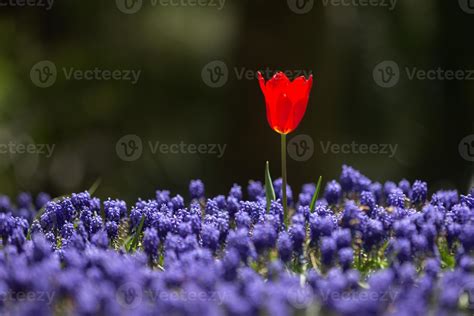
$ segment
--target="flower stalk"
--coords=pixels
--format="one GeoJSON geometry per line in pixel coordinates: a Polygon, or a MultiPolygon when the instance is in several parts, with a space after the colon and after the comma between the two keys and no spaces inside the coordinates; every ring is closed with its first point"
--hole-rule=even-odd
{"type": "Polygon", "coordinates": [[[281,162],[282,184],[282,201],[284,212],[284,219],[285,225],[288,229],[289,223],[289,215],[287,201],[287,179],[286,158],[286,134],[281,134],[281,162]]]}

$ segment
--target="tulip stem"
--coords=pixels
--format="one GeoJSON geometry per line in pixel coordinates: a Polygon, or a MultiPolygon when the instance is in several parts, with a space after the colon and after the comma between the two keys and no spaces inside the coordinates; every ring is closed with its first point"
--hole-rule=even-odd
{"type": "Polygon", "coordinates": [[[282,177],[282,201],[284,212],[284,220],[286,228],[288,229],[289,222],[289,218],[287,202],[287,180],[286,159],[286,134],[281,134],[281,155],[282,177]]]}

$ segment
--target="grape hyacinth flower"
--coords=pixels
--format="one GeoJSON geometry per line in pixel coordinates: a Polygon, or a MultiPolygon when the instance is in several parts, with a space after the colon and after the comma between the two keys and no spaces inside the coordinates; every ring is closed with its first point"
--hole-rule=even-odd
{"type": "Polygon", "coordinates": [[[333,180],[326,185],[324,193],[324,197],[329,204],[337,204],[339,200],[341,197],[342,190],[341,186],[337,181],[333,180]]]}
{"type": "Polygon", "coordinates": [[[154,258],[157,256],[159,243],[159,238],[156,229],[152,228],[147,228],[144,233],[143,241],[143,245],[145,252],[150,258],[154,258]]]}
{"type": "Polygon", "coordinates": [[[412,194],[411,198],[413,203],[424,203],[426,199],[427,195],[427,183],[419,180],[417,180],[413,183],[412,190],[412,194]]]}
{"type": "Polygon", "coordinates": [[[191,180],[190,184],[189,185],[189,192],[192,200],[193,199],[200,199],[204,198],[205,190],[204,184],[201,180],[197,179],[198,180],[191,180]]]}

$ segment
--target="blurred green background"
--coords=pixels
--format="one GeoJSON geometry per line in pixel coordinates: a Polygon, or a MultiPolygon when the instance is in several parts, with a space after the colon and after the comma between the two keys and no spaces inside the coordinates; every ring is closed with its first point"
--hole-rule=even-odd
{"type": "Polygon", "coordinates": [[[411,80],[405,69],[474,70],[473,40],[474,14],[469,14],[471,0],[450,1],[438,0],[398,1],[393,10],[383,6],[340,5],[322,0],[312,1],[228,0],[223,3],[183,0],[175,5],[165,0],[105,1],[56,1],[50,9],[36,6],[20,7],[11,4],[21,0],[8,0],[0,8],[0,143],[55,145],[52,156],[8,152],[0,154],[0,192],[12,195],[20,191],[47,191],[53,196],[86,189],[100,176],[102,183],[97,193],[100,197],[115,196],[129,199],[153,197],[156,189],[165,188],[186,196],[189,179],[202,178],[209,194],[227,193],[233,182],[246,185],[249,179],[263,179],[264,161],[270,160],[273,178],[280,175],[280,138],[267,124],[263,97],[255,76],[256,70],[301,70],[314,73],[315,81],[305,117],[299,127],[289,138],[301,134],[310,135],[314,142],[314,155],[307,161],[288,159],[289,181],[296,189],[322,175],[327,180],[338,177],[342,163],[352,165],[374,180],[422,179],[429,181],[431,189],[452,187],[465,191],[472,182],[473,162],[464,158],[458,147],[462,138],[474,133],[474,80],[411,80]],[[147,142],[227,145],[222,158],[210,154],[177,154],[151,153],[147,142]],[[390,144],[398,146],[395,158],[383,154],[323,153],[320,142],[345,144],[354,141],[360,144],[390,144]],[[76,80],[65,75],[71,69],[128,70],[141,71],[136,85],[126,80],[76,80]],[[121,159],[117,142],[128,133],[139,136],[143,143],[143,154],[133,162],[121,159]],[[399,82],[386,89],[377,83],[377,64],[392,60],[400,67],[399,82]],[[53,62],[58,75],[49,87],[41,87],[35,79],[38,63],[45,60],[53,62]],[[206,77],[216,64],[227,67],[227,77],[214,88],[206,77]],[[248,70],[250,75],[241,78],[240,73],[248,70]]]}

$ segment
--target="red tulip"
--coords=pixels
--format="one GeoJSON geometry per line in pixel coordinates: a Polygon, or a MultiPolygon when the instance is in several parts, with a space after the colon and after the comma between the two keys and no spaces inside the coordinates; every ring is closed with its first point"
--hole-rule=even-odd
{"type": "Polygon", "coordinates": [[[261,89],[265,97],[268,123],[272,129],[281,134],[287,134],[295,130],[301,121],[305,113],[313,80],[312,75],[307,79],[302,75],[291,82],[284,73],[278,72],[269,80],[265,84],[265,80],[260,72],[258,72],[258,77],[261,89]]]}

